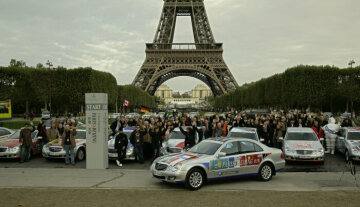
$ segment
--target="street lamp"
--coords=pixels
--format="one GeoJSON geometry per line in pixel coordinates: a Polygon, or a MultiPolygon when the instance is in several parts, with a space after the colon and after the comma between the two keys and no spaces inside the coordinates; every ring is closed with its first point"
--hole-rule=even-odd
{"type": "MultiPolygon", "coordinates": [[[[51,70],[50,72],[50,95],[49,102],[49,106],[50,116],[51,114],[51,105],[52,107],[51,103],[52,91],[52,75],[51,70]]],[[[47,65],[50,71],[51,67],[53,66],[53,65],[48,59],[46,65],[47,65]]]]}
{"type": "Polygon", "coordinates": [[[352,60],[347,64],[351,67],[349,68],[352,68],[352,65],[356,63],[354,62],[356,61],[352,60]]]}

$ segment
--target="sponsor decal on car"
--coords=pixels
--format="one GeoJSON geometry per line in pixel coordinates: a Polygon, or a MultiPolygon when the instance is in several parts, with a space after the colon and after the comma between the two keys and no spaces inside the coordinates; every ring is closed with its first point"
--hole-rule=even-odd
{"type": "Polygon", "coordinates": [[[351,144],[358,150],[360,150],[360,141],[351,141],[351,144]]]}
{"type": "Polygon", "coordinates": [[[225,158],[216,160],[212,160],[210,163],[210,170],[219,170],[233,168],[237,168],[241,167],[258,165],[262,162],[263,158],[263,154],[257,154],[253,155],[249,155],[236,157],[225,158]]]}
{"type": "Polygon", "coordinates": [[[294,144],[294,147],[297,148],[313,148],[313,145],[309,143],[303,142],[305,143],[300,143],[294,144]]]}

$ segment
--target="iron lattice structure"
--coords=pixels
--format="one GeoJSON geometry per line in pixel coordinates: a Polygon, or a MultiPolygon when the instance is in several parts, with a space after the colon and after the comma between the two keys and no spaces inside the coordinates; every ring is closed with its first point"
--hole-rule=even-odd
{"type": "Polygon", "coordinates": [[[215,96],[224,94],[235,89],[238,85],[223,59],[223,52],[222,43],[216,43],[214,38],[206,12],[203,0],[164,0],[163,8],[159,24],[153,42],[146,44],[146,59],[134,80],[133,85],[137,86],[153,95],[159,86],[166,81],[173,78],[181,76],[188,76],[196,78],[202,81],[209,86],[215,96]],[[195,43],[173,43],[174,34],[177,16],[190,16],[192,24],[193,32],[195,43]]]}

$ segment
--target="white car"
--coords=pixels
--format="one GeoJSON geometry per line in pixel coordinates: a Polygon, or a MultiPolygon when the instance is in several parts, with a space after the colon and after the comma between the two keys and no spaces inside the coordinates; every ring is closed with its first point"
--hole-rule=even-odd
{"type": "MultiPolygon", "coordinates": [[[[179,153],[184,151],[185,145],[185,135],[181,132],[179,128],[177,127],[169,134],[166,141],[164,142],[163,143],[161,147],[160,152],[161,155],[165,155],[171,153],[179,153]]],[[[197,132],[195,132],[196,136],[195,137],[195,143],[198,143],[199,138],[197,132]]],[[[182,128],[186,131],[187,128],[191,126],[183,126],[182,128]]]]}
{"type": "MultiPolygon", "coordinates": [[[[134,148],[132,144],[130,142],[130,137],[132,133],[136,128],[137,127],[127,127],[123,129],[124,135],[125,133],[128,139],[128,145],[126,151],[126,155],[125,160],[135,160],[136,158],[134,152],[134,148]]],[[[108,155],[109,159],[116,159],[118,158],[118,154],[115,150],[115,146],[114,148],[115,142],[115,137],[111,136],[110,135],[110,139],[108,142],[108,155]]]]}
{"type": "Polygon", "coordinates": [[[283,151],[285,155],[285,161],[294,161],[317,162],[324,163],[325,159],[324,158],[324,149],[320,141],[321,141],[317,136],[314,131],[310,128],[300,127],[289,127],[286,134],[285,138],[280,138],[280,140],[283,140],[283,151]]]}
{"type": "Polygon", "coordinates": [[[109,114],[109,119],[116,119],[116,118],[121,116],[121,114],[119,113],[114,113],[110,115],[109,114]]]}
{"type": "Polygon", "coordinates": [[[41,118],[44,119],[50,119],[51,117],[51,115],[49,111],[43,111],[41,115],[41,118]]]}
{"type": "Polygon", "coordinates": [[[130,113],[126,115],[125,118],[129,119],[130,118],[138,118],[140,115],[137,113],[130,113]]]}
{"type": "Polygon", "coordinates": [[[341,129],[339,138],[337,140],[336,144],[336,148],[337,150],[345,155],[345,161],[347,162],[352,160],[359,161],[360,161],[360,127],[351,127],[349,128],[343,128],[341,129]]]}
{"type": "Polygon", "coordinates": [[[285,168],[284,155],[280,149],[272,148],[266,146],[254,140],[246,139],[223,138],[219,139],[210,138],[199,143],[184,153],[175,153],[165,156],[157,158],[152,164],[150,169],[153,177],[166,182],[173,183],[178,183],[185,184],[190,190],[197,190],[201,188],[205,182],[209,181],[248,176],[258,176],[263,181],[270,181],[275,174],[285,168]]]}
{"type": "Polygon", "coordinates": [[[0,139],[3,139],[9,137],[12,133],[13,135],[14,131],[10,129],[2,127],[0,127],[0,139]]]}
{"type": "MultiPolygon", "coordinates": [[[[57,158],[58,159],[64,159],[66,155],[65,151],[62,147],[62,140],[63,139],[59,138],[50,142],[43,146],[42,153],[43,157],[47,159],[57,158]]],[[[82,130],[78,129],[76,134],[74,138],[75,138],[76,147],[74,149],[75,159],[79,161],[81,161],[85,159],[86,155],[86,130],[82,130]]]]}
{"type": "Polygon", "coordinates": [[[260,139],[258,135],[257,130],[256,128],[242,127],[233,127],[228,134],[228,137],[237,138],[245,138],[254,140],[260,142],[264,142],[264,139],[260,139]]]}

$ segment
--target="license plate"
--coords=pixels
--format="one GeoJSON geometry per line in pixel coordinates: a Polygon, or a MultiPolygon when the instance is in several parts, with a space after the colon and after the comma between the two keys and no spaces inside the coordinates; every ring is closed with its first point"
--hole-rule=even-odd
{"type": "Polygon", "coordinates": [[[58,155],[54,152],[50,152],[49,155],[51,156],[55,156],[58,155]]]}
{"type": "Polygon", "coordinates": [[[110,152],[109,157],[113,158],[118,156],[118,154],[116,153],[111,153],[110,152]]]}

